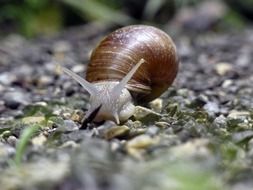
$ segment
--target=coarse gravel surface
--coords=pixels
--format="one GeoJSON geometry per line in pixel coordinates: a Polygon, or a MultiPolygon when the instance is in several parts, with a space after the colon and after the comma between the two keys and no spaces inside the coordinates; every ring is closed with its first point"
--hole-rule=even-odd
{"type": "Polygon", "coordinates": [[[25,39],[18,35],[10,35],[0,40],[0,190],[18,189],[73,190],[85,189],[104,190],[167,189],[184,190],[222,190],[226,189],[235,190],[248,190],[253,188],[253,74],[253,29],[249,28],[241,31],[233,31],[221,33],[209,32],[188,35],[184,32],[171,35],[176,44],[180,59],[180,68],[177,77],[172,86],[160,97],[145,107],[137,106],[135,115],[122,125],[118,126],[111,122],[107,122],[97,126],[92,125],[87,129],[79,130],[88,105],[89,95],[74,81],[59,70],[58,64],[68,67],[79,75],[84,76],[90,53],[102,37],[111,31],[107,26],[90,25],[71,29],[55,36],[30,40],[25,39]]]}

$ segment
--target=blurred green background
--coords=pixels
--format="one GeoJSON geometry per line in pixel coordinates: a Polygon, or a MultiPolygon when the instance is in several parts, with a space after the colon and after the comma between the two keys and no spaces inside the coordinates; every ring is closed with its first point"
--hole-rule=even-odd
{"type": "Polygon", "coordinates": [[[111,25],[117,25],[122,26],[130,24],[143,23],[164,26],[172,23],[182,29],[200,31],[211,30],[240,29],[251,23],[253,16],[253,0],[245,0],[241,1],[237,0],[211,0],[207,1],[199,0],[113,0],[0,0],[0,37],[10,33],[20,33],[27,37],[35,37],[39,35],[50,35],[60,31],[68,27],[73,26],[86,24],[92,22],[99,22],[111,25]],[[211,5],[202,5],[209,2],[216,3],[216,8],[211,5]]]}

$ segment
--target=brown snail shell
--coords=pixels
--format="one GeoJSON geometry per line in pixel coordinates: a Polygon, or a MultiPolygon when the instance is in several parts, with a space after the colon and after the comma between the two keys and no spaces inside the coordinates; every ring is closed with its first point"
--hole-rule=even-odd
{"type": "Polygon", "coordinates": [[[148,102],[160,96],[172,83],[176,76],[178,69],[178,62],[176,48],[171,38],[166,33],[159,29],[151,26],[141,25],[133,25],[131,26],[123,27],[113,32],[104,38],[93,51],[91,56],[86,75],[86,80],[92,83],[95,83],[103,81],[120,81],[140,59],[144,59],[145,61],[131,78],[126,87],[137,100],[139,102],[148,102]]]}

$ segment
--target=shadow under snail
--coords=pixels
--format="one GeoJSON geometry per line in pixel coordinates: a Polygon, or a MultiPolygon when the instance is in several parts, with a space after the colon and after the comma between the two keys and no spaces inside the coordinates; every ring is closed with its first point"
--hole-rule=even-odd
{"type": "Polygon", "coordinates": [[[172,83],[176,76],[178,69],[178,62],[175,44],[167,34],[159,29],[152,26],[142,25],[131,25],[116,30],[104,38],[93,51],[87,68],[86,79],[84,79],[68,69],[63,67],[63,71],[77,81],[90,95],[90,107],[86,114],[86,118],[93,114],[94,116],[94,121],[98,121],[110,120],[114,121],[118,124],[126,120],[134,114],[136,103],[143,103],[151,101],[161,95],[172,83]]]}

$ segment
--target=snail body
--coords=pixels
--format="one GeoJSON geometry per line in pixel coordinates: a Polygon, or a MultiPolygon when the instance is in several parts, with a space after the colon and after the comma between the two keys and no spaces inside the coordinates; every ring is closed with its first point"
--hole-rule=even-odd
{"type": "Polygon", "coordinates": [[[166,33],[155,27],[143,25],[134,25],[121,28],[113,32],[103,39],[93,51],[88,66],[86,74],[86,80],[67,69],[63,67],[63,71],[68,74],[76,80],[87,90],[90,95],[90,108],[86,115],[88,116],[99,107],[99,110],[94,120],[96,121],[107,120],[114,120],[117,124],[128,119],[134,112],[134,104],[139,102],[143,103],[151,101],[161,95],[172,83],[176,76],[178,68],[178,64],[176,48],[171,38],[166,33]]]}

